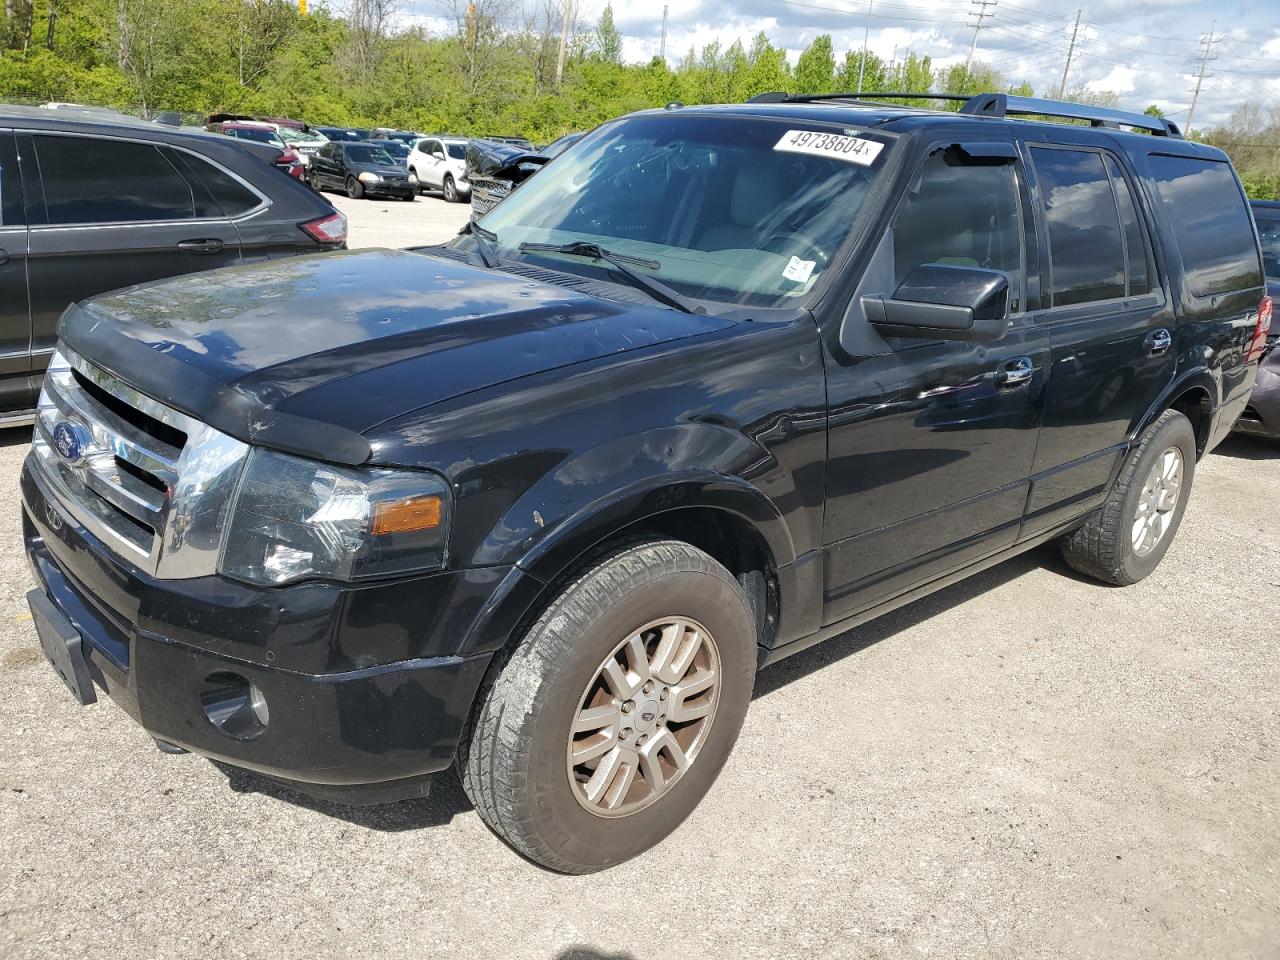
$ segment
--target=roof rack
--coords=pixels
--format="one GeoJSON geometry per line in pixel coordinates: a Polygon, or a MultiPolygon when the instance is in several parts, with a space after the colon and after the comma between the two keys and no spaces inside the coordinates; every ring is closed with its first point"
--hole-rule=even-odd
{"type": "Polygon", "coordinates": [[[1182,134],[1177,125],[1165,118],[1112,108],[1000,93],[985,93],[974,95],[946,93],[883,92],[809,94],[791,94],[772,92],[753,96],[748,103],[773,103],[831,101],[873,102],[884,99],[945,100],[962,102],[959,113],[992,118],[1003,118],[1007,116],[1044,116],[1087,121],[1094,127],[1116,129],[1128,127],[1147,131],[1155,135],[1182,140],[1182,134]]]}

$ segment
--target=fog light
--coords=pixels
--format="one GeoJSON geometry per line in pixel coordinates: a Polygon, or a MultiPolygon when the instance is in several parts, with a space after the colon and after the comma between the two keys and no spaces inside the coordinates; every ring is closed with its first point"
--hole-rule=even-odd
{"type": "Polygon", "coordinates": [[[269,710],[264,693],[246,678],[232,672],[220,672],[207,676],[201,695],[201,701],[206,717],[218,731],[232,739],[244,741],[255,739],[264,733],[269,722],[269,710]]]}

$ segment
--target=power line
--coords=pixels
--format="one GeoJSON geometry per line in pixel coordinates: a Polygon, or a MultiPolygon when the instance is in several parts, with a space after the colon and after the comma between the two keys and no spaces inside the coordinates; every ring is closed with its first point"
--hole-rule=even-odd
{"type": "Polygon", "coordinates": [[[1214,42],[1214,29],[1217,20],[1211,21],[1211,27],[1206,40],[1203,41],[1203,53],[1201,57],[1199,70],[1187,118],[1186,126],[1189,133],[1192,129],[1192,121],[1209,61],[1216,58],[1212,56],[1212,49],[1214,42]]]}
{"type": "Polygon", "coordinates": [[[995,9],[998,4],[998,0],[970,0],[971,7],[975,8],[970,13],[970,17],[976,17],[973,24],[974,30],[971,44],[965,66],[967,74],[975,53],[980,31],[982,30],[984,20],[995,17],[995,9]],[[992,8],[990,13],[986,12],[989,6],[992,8]]]}
{"type": "Polygon", "coordinates": [[[1062,98],[1065,92],[1066,84],[1076,45],[1077,37],[1080,21],[1082,11],[1078,9],[1076,14],[1061,81],[1058,92],[1058,99],[1062,98]]]}

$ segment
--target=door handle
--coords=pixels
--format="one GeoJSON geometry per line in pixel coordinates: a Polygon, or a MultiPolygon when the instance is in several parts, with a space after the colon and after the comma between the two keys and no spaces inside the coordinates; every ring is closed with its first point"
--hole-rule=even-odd
{"type": "Polygon", "coordinates": [[[1031,358],[1023,356],[1011,359],[1001,364],[997,369],[995,376],[996,385],[1000,388],[1009,389],[1016,388],[1031,382],[1035,373],[1035,368],[1031,358]]]}
{"type": "Polygon", "coordinates": [[[1148,356],[1156,356],[1166,353],[1172,345],[1172,337],[1168,329],[1160,328],[1149,333],[1144,341],[1144,346],[1148,356]]]}
{"type": "Polygon", "coordinates": [[[209,238],[210,239],[196,239],[184,240],[177,243],[177,248],[182,252],[194,254],[213,254],[221,251],[224,245],[221,240],[209,238]]]}

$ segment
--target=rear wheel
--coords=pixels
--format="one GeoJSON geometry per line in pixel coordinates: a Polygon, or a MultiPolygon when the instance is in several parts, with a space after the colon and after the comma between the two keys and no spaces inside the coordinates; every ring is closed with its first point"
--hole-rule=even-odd
{"type": "Polygon", "coordinates": [[[445,202],[454,203],[459,202],[459,196],[455,182],[451,175],[445,175],[442,191],[445,202]]]}
{"type": "Polygon", "coordinates": [[[659,842],[687,817],[713,784],[736,739],[750,700],[756,667],[756,625],[747,599],[733,576],[707,554],[679,541],[659,541],[624,546],[601,556],[560,592],[505,662],[495,665],[474,717],[471,734],[458,759],[464,787],[483,820],[519,853],[549,868],[569,873],[587,873],[625,861],[659,842]]]}
{"type": "Polygon", "coordinates": [[[1167,410],[1145,431],[1127,459],[1102,509],[1081,527],[1062,540],[1063,556],[1074,569],[1116,586],[1133,584],[1152,573],[1168,550],[1180,524],[1191,489],[1197,453],[1195,434],[1188,419],[1177,410],[1167,410]]]}
{"type": "Polygon", "coordinates": [[[362,184],[354,177],[348,177],[346,181],[346,188],[347,196],[352,199],[361,199],[364,195],[364,189],[362,184]]]}

